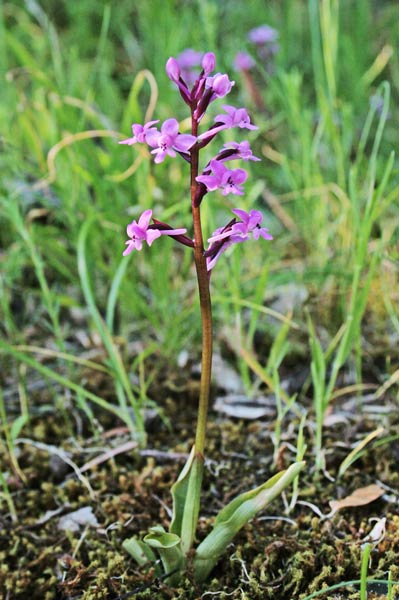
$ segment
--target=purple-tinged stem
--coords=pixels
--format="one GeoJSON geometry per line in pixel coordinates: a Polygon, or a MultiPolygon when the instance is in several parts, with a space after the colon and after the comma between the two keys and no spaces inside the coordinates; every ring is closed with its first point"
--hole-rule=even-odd
{"type": "MultiPolygon", "coordinates": [[[[206,259],[204,255],[204,249],[200,209],[197,200],[199,183],[195,180],[199,173],[199,148],[197,144],[191,150],[191,196],[194,237],[194,255],[199,293],[202,327],[202,357],[200,391],[195,446],[197,455],[203,456],[205,443],[207,418],[211,380],[212,354],[213,333],[212,320],[212,311],[206,259]]],[[[198,136],[198,123],[192,109],[192,135],[198,136]]]]}

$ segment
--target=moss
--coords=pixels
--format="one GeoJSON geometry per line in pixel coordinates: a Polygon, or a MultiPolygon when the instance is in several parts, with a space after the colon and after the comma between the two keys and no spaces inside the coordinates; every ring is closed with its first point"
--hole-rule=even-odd
{"type": "MultiPolygon", "coordinates": [[[[318,518],[308,506],[297,504],[289,516],[293,523],[278,517],[284,513],[283,501],[277,499],[263,516],[276,516],[269,520],[254,520],[241,530],[215,569],[216,575],[201,587],[195,586],[188,575],[176,589],[156,579],[153,569],[139,568],[122,550],[122,540],[134,535],[143,536],[154,523],[168,524],[171,504],[170,487],[182,467],[183,462],[159,457],[142,457],[138,451],[116,457],[85,473],[95,493],[95,499],[91,498],[87,487],[70,471],[51,470],[48,454],[28,445],[20,448],[19,460],[28,481],[25,486],[10,478],[10,485],[19,520],[16,524],[2,517],[0,521],[0,595],[10,593],[15,600],[65,600],[76,597],[85,600],[112,599],[134,591],[133,598],[157,600],[169,599],[197,600],[207,591],[219,598],[243,600],[300,598],[333,584],[359,578],[361,556],[360,545],[362,537],[370,530],[369,517],[387,514],[387,534],[372,554],[370,575],[384,578],[391,569],[393,580],[399,580],[397,557],[399,553],[399,508],[391,502],[388,513],[382,499],[367,506],[344,510],[330,520],[318,518]],[[84,506],[92,506],[100,527],[66,533],[58,529],[59,516],[84,506]],[[39,522],[48,512],[60,508],[61,513],[39,522]]],[[[201,519],[198,530],[199,541],[211,530],[213,517],[223,505],[239,493],[260,484],[274,472],[271,466],[273,448],[266,423],[252,423],[216,418],[210,422],[207,450],[211,462],[205,472],[201,519]]],[[[380,447],[365,456],[362,464],[354,465],[338,485],[306,471],[301,477],[300,499],[316,504],[324,514],[329,511],[329,500],[349,494],[357,487],[373,482],[380,476],[379,468],[387,469],[386,448],[380,447]]],[[[191,442],[174,444],[183,429],[192,436],[193,416],[190,407],[173,399],[173,432],[161,425],[150,435],[149,448],[166,452],[188,452],[191,442]]],[[[64,440],[62,424],[54,414],[41,423],[36,419],[24,435],[32,437],[39,431],[46,443],[56,444],[69,453],[76,464],[82,465],[90,459],[85,451],[99,444],[98,440],[77,439],[69,444],[64,440]]],[[[325,436],[326,446],[332,449],[344,434],[338,428],[325,436]]],[[[356,429],[361,438],[370,430],[370,425],[360,419],[356,429]]],[[[128,440],[123,433],[108,442],[116,446],[121,445],[128,440]]],[[[345,592],[345,599],[358,597],[358,592],[345,592]]],[[[392,431],[398,426],[393,420],[392,431]]]]}

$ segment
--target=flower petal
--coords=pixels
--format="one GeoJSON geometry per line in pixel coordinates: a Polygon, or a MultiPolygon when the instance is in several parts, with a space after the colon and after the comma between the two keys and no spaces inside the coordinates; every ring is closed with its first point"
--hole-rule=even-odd
{"type": "Polygon", "coordinates": [[[231,236],[232,232],[232,230],[230,229],[221,233],[215,234],[217,235],[214,234],[207,240],[209,244],[220,241],[227,238],[231,236]]]}
{"type": "Polygon", "coordinates": [[[127,246],[123,253],[123,256],[126,256],[130,254],[135,247],[135,246],[132,240],[130,240],[125,242],[127,246]]]}
{"type": "Polygon", "coordinates": [[[228,172],[228,170],[222,162],[217,160],[211,160],[209,165],[212,171],[216,177],[217,177],[221,180],[224,175],[228,172]]]}
{"type": "Polygon", "coordinates": [[[249,222],[249,213],[241,209],[233,209],[232,212],[236,215],[246,224],[249,222]]]}
{"type": "Polygon", "coordinates": [[[146,142],[149,146],[154,147],[158,147],[158,141],[161,135],[162,135],[159,131],[154,128],[155,129],[149,129],[147,133],[146,134],[146,142]]]}
{"type": "Polygon", "coordinates": [[[196,178],[196,181],[204,184],[206,187],[208,191],[212,191],[216,190],[219,186],[219,179],[213,175],[201,175],[196,178]]]}
{"type": "Polygon", "coordinates": [[[232,173],[232,179],[235,184],[239,184],[243,183],[247,180],[248,174],[244,169],[235,169],[232,173]]]}
{"type": "Polygon", "coordinates": [[[187,229],[183,228],[179,228],[181,229],[162,230],[160,232],[161,235],[176,236],[185,234],[187,231],[187,229]]]}
{"type": "Polygon", "coordinates": [[[196,141],[196,137],[189,134],[179,134],[176,138],[173,143],[173,147],[177,150],[183,152],[187,152],[191,146],[193,146],[196,141]]]}
{"type": "Polygon", "coordinates": [[[267,228],[255,228],[253,231],[253,236],[255,240],[258,240],[260,236],[261,237],[267,240],[272,240],[273,238],[273,236],[268,232],[267,228]]]}
{"type": "Polygon", "coordinates": [[[137,143],[138,139],[137,141],[136,137],[132,137],[118,142],[119,144],[123,144],[132,145],[136,143],[137,143]]]}
{"type": "Polygon", "coordinates": [[[146,233],[146,241],[149,247],[150,246],[151,246],[154,240],[160,237],[161,236],[161,232],[157,229],[148,229],[146,233]]]}
{"type": "Polygon", "coordinates": [[[148,227],[152,216],[152,210],[150,209],[146,209],[141,215],[138,222],[138,226],[143,230],[147,230],[148,227]]]}
{"type": "Polygon", "coordinates": [[[163,135],[167,135],[173,138],[177,136],[179,127],[178,121],[173,118],[171,118],[166,120],[163,124],[161,128],[161,131],[163,135]]]}

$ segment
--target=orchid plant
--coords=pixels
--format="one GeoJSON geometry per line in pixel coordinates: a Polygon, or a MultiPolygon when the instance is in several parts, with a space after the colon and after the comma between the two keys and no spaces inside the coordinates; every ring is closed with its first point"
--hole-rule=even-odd
{"type": "MultiPolygon", "coordinates": [[[[128,238],[124,256],[135,250],[141,251],[144,242],[150,247],[155,240],[165,235],[192,249],[196,269],[202,324],[202,360],[198,415],[195,441],[187,462],[172,489],[173,503],[173,518],[168,532],[160,525],[153,526],[143,540],[133,538],[125,541],[124,546],[140,565],[149,562],[156,565],[157,572],[161,575],[161,568],[157,561],[158,554],[168,583],[175,584],[189,563],[195,579],[201,582],[207,577],[234,536],[243,526],[278,495],[296,478],[304,463],[298,461],[262,485],[235,498],[216,517],[213,529],[193,553],[193,548],[200,506],[200,497],[203,477],[206,428],[211,379],[212,349],[212,319],[210,285],[211,274],[221,255],[232,245],[252,239],[272,240],[267,228],[262,226],[262,213],[254,209],[247,212],[239,208],[232,209],[233,217],[209,237],[205,248],[201,217],[201,203],[209,193],[220,190],[223,195],[243,195],[243,185],[247,178],[247,172],[240,168],[228,168],[232,160],[255,161],[261,160],[253,155],[248,141],[225,143],[215,156],[200,169],[200,153],[220,132],[237,128],[249,130],[256,130],[245,108],[223,105],[223,112],[215,117],[214,122],[206,131],[199,133],[199,126],[211,103],[226,96],[235,84],[226,74],[212,74],[215,69],[215,56],[210,51],[201,58],[201,70],[190,87],[183,75],[183,71],[177,59],[170,57],[166,64],[166,74],[177,87],[181,97],[191,112],[191,134],[180,133],[178,120],[169,118],[158,128],[158,121],[132,125],[133,136],[119,143],[130,145],[139,143],[148,145],[157,165],[169,157],[180,156],[189,164],[193,236],[188,236],[186,227],[176,228],[153,217],[152,210],[148,209],[126,227],[128,238]]],[[[186,71],[189,67],[186,54],[184,66],[186,71]]],[[[192,52],[193,60],[198,61],[198,55],[192,52]]]]}

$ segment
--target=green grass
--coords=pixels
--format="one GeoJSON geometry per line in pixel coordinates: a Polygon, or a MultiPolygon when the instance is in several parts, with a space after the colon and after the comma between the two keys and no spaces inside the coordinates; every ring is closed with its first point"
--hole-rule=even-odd
{"type": "MultiPolygon", "coordinates": [[[[68,438],[76,435],[76,414],[94,435],[110,423],[125,426],[132,438],[145,445],[145,409],[154,407],[164,416],[156,386],[165,378],[165,363],[173,373],[182,349],[197,363],[200,350],[199,309],[191,254],[164,237],[151,247],[123,259],[126,224],[148,207],[171,225],[190,227],[188,165],[177,159],[154,165],[146,148],[117,145],[130,134],[131,123],[177,116],[187,128],[188,112],[164,72],[166,59],[188,47],[216,53],[218,71],[227,71],[237,83],[226,103],[247,107],[259,131],[226,133],[222,141],[249,139],[261,162],[248,165],[250,173],[242,199],[211,194],[203,204],[205,237],[229,218],[230,208],[261,209],[275,241],[243,244],[222,256],[212,276],[217,348],[229,355],[241,377],[249,398],[263,392],[273,394],[278,412],[273,425],[274,463],[281,459],[287,422],[292,420],[297,441],[287,449],[298,460],[304,459],[317,478],[326,462],[325,416],[348,388],[357,393],[361,412],[361,393],[374,384],[376,403],[386,392],[399,398],[397,354],[399,330],[399,164],[397,159],[399,74],[399,7],[394,0],[289,0],[282,2],[223,0],[146,0],[110,2],[0,1],[0,379],[0,456],[0,501],[15,522],[19,518],[8,484],[9,474],[26,484],[18,459],[18,440],[35,418],[49,411],[59,413],[68,438]],[[253,76],[265,110],[256,107],[244,77],[230,66],[238,49],[257,54],[246,38],[248,30],[265,22],[278,29],[280,49],[270,65],[258,60],[253,76]],[[286,388],[299,369],[302,383],[293,393],[286,388]],[[85,355],[82,339],[99,352],[94,359],[85,355]],[[45,381],[45,394],[35,394],[30,382],[45,381]]],[[[352,448],[331,476],[344,477],[365,451],[396,439],[390,434],[375,442],[385,422],[376,416],[374,431],[353,440],[352,448]]],[[[324,596],[349,586],[365,598],[372,577],[368,547],[364,548],[359,578],[314,591],[303,600],[324,596]]],[[[286,513],[293,511],[302,491],[298,479],[285,499],[286,513]]],[[[388,597],[393,598],[393,573],[386,573],[388,597]]]]}
{"type": "MultiPolygon", "coordinates": [[[[280,49],[271,68],[258,62],[255,80],[266,107],[263,113],[255,109],[239,72],[230,103],[247,105],[260,131],[249,136],[262,162],[252,165],[243,200],[213,196],[204,208],[206,234],[222,223],[233,206],[262,208],[274,237],[273,243],[248,243],[225,255],[212,276],[217,334],[229,339],[248,393],[255,393],[261,381],[275,391],[279,407],[276,434],[287,411],[301,418],[306,393],[313,398],[316,435],[309,450],[320,468],[323,449],[323,419],[343,372],[355,369],[357,385],[363,382],[365,319],[374,343],[399,330],[398,296],[394,283],[398,276],[399,170],[394,151],[398,133],[399,64],[397,54],[399,9],[393,1],[376,5],[368,0],[341,3],[337,0],[273,2],[190,2],[141,0],[133,3],[4,2],[0,3],[0,41],[2,100],[0,107],[0,233],[1,237],[0,316],[2,331],[1,359],[4,373],[22,364],[69,389],[84,413],[92,420],[97,406],[110,410],[136,434],[144,438],[143,405],[147,400],[147,382],[136,388],[129,383],[130,369],[140,370],[141,358],[132,365],[118,344],[130,340],[141,341],[144,356],[155,348],[172,363],[184,348],[198,359],[200,327],[190,251],[177,250],[167,238],[128,259],[122,259],[126,223],[149,206],[175,226],[190,226],[187,165],[170,159],[155,168],[144,148],[118,146],[117,141],[129,135],[131,122],[188,116],[164,72],[166,59],[188,47],[216,52],[219,70],[233,73],[231,63],[237,49],[253,51],[245,36],[249,29],[266,22],[280,31],[280,49]],[[73,308],[85,311],[84,327],[89,335],[99,335],[106,354],[106,368],[116,390],[113,402],[85,389],[68,357],[80,352],[70,341],[75,329],[67,315],[73,308]],[[302,393],[290,400],[280,389],[280,368],[310,354],[313,368],[302,393]],[[307,290],[307,303],[294,303],[292,316],[285,307],[276,320],[271,302],[282,296],[286,285],[307,290]],[[25,346],[56,347],[58,354],[50,368],[25,346]],[[382,99],[379,110],[371,101],[374,95],[382,99]],[[36,329],[34,339],[26,335],[30,325],[36,329]]],[[[386,364],[379,375],[381,385],[392,375],[392,352],[387,348],[386,364]]],[[[3,406],[11,423],[30,410],[3,406]]],[[[26,387],[19,373],[21,391],[26,387]]]]}

